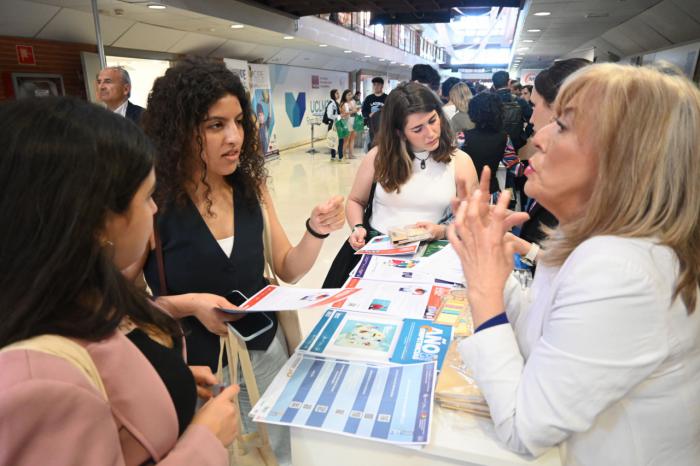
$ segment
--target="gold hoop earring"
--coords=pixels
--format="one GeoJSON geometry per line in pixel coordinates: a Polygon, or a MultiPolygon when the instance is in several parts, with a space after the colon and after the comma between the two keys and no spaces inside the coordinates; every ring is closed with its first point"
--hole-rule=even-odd
{"type": "Polygon", "coordinates": [[[114,247],[114,242],[113,242],[109,240],[103,240],[101,241],[101,245],[103,248],[110,247],[114,247]]]}

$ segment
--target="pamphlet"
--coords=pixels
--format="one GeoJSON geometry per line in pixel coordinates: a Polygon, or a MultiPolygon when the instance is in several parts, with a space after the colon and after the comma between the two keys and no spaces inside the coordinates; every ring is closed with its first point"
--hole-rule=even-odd
{"type": "Polygon", "coordinates": [[[410,226],[391,228],[389,230],[389,235],[393,243],[398,244],[404,244],[416,241],[422,241],[432,239],[432,236],[427,229],[410,225],[410,226]]]}
{"type": "Polygon", "coordinates": [[[373,238],[362,248],[354,254],[364,254],[390,256],[397,255],[412,255],[419,249],[420,242],[402,243],[401,245],[397,245],[392,242],[389,236],[378,236],[373,238]]]}
{"type": "Polygon", "coordinates": [[[405,318],[423,318],[430,306],[436,312],[442,301],[442,297],[450,291],[450,286],[375,281],[357,278],[349,278],[345,285],[346,288],[359,288],[360,291],[332,304],[331,307],[352,311],[394,316],[405,318]]]}
{"type": "Polygon", "coordinates": [[[324,358],[296,353],[288,361],[251,411],[250,416],[256,421],[318,430],[377,441],[411,445],[427,444],[429,440],[435,380],[435,362],[401,366],[385,366],[368,363],[324,358]]]}
{"type": "Polygon", "coordinates": [[[422,259],[411,259],[364,255],[351,273],[350,277],[363,278],[369,280],[408,283],[417,283],[430,284],[437,283],[455,286],[464,286],[464,277],[460,269],[458,273],[449,270],[442,274],[429,265],[421,265],[422,259]]]}
{"type": "Polygon", "coordinates": [[[261,312],[295,310],[325,306],[342,299],[343,299],[361,290],[356,288],[342,289],[344,288],[330,289],[312,289],[289,287],[284,287],[273,285],[268,285],[242,304],[238,310],[232,309],[221,309],[222,311],[233,314],[256,312],[261,312]]]}
{"type": "Polygon", "coordinates": [[[465,289],[454,289],[449,291],[442,296],[441,302],[435,315],[433,321],[440,324],[449,325],[453,327],[453,333],[455,337],[465,337],[470,336],[473,332],[473,323],[465,289]]]}

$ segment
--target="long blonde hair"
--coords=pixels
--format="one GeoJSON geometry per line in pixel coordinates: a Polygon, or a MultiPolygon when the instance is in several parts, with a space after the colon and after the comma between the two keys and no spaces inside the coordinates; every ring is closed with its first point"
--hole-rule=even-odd
{"type": "Polygon", "coordinates": [[[568,78],[562,87],[554,104],[554,112],[559,115],[566,109],[573,108],[574,126],[582,126],[596,149],[598,160],[598,176],[582,217],[559,228],[545,243],[546,253],[542,262],[560,266],[575,248],[588,238],[601,235],[611,235],[634,238],[650,237],[673,249],[677,256],[680,268],[674,298],[680,295],[690,314],[695,308],[700,277],[700,97],[699,89],[683,76],[665,74],[655,69],[611,64],[601,64],[583,68],[568,78]]]}
{"type": "Polygon", "coordinates": [[[452,87],[449,93],[449,100],[456,105],[455,106],[459,112],[468,113],[468,105],[471,98],[472,98],[472,94],[468,86],[465,83],[461,82],[452,87]]]}

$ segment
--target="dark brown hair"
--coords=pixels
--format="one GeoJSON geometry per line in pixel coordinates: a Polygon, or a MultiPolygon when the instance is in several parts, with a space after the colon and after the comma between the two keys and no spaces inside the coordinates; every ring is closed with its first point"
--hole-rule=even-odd
{"type": "Polygon", "coordinates": [[[195,181],[204,184],[208,212],[211,208],[210,187],[206,181],[206,165],[199,155],[204,147],[203,136],[200,132],[200,125],[205,119],[210,108],[220,99],[228,95],[234,96],[239,100],[243,114],[244,141],[241,150],[239,167],[225,179],[232,186],[236,186],[251,205],[258,202],[261,197],[261,186],[267,178],[263,155],[260,148],[255,123],[255,118],[248,93],[239,78],[226,68],[223,63],[201,58],[186,58],[167,70],[164,76],[157,79],[149,96],[148,105],[141,121],[144,130],[156,147],[156,171],[158,182],[156,200],[161,209],[173,202],[183,205],[188,195],[187,185],[194,182],[192,176],[198,163],[202,171],[201,179],[195,181]]]}
{"type": "Polygon", "coordinates": [[[441,126],[438,149],[430,154],[434,160],[441,163],[449,163],[453,152],[456,148],[454,141],[454,136],[449,123],[442,110],[442,103],[436,94],[428,88],[418,83],[409,82],[400,84],[389,94],[383,107],[378,135],[378,152],[374,162],[375,174],[375,180],[388,192],[399,192],[401,185],[407,182],[412,173],[412,161],[415,157],[404,136],[405,126],[409,115],[416,113],[429,113],[436,110],[441,126]]]}

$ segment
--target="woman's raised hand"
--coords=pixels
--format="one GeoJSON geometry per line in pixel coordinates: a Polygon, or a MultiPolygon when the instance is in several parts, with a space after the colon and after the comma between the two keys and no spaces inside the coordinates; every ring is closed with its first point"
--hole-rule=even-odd
{"type": "Polygon", "coordinates": [[[320,234],[327,234],[342,228],[345,222],[344,197],[339,195],[333,197],[325,202],[316,206],[312,211],[309,220],[309,225],[312,230],[320,234]]]}

